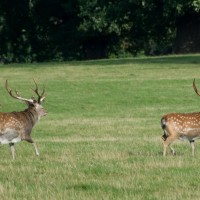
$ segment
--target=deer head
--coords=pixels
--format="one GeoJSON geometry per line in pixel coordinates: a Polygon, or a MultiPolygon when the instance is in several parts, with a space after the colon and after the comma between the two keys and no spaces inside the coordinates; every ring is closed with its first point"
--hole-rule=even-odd
{"type": "Polygon", "coordinates": [[[43,108],[42,103],[44,102],[45,96],[45,87],[43,87],[43,90],[41,94],[39,94],[38,87],[38,86],[34,79],[35,89],[33,89],[33,90],[37,96],[38,97],[37,100],[33,96],[31,99],[27,99],[20,96],[19,92],[16,89],[15,91],[15,95],[13,94],[11,89],[10,88],[8,84],[8,80],[6,80],[6,89],[10,96],[23,102],[27,104],[29,108],[34,107],[36,110],[38,114],[38,116],[39,118],[46,115],[47,113],[43,108]]]}

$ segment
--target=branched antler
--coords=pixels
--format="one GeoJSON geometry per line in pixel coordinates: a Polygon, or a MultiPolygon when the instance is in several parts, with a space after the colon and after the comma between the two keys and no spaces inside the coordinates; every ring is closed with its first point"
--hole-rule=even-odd
{"type": "Polygon", "coordinates": [[[193,85],[194,90],[197,94],[198,95],[200,96],[200,92],[199,94],[198,90],[196,86],[195,80],[194,78],[193,85]]]}
{"type": "Polygon", "coordinates": [[[45,97],[44,95],[45,93],[45,87],[43,87],[43,90],[40,96],[38,89],[38,86],[35,80],[33,78],[33,80],[35,84],[35,89],[32,90],[37,94],[38,98],[38,103],[40,104],[44,101],[45,97]]]}
{"type": "MultiPolygon", "coordinates": [[[[36,102],[35,98],[33,96],[31,99],[27,99],[20,96],[19,92],[16,89],[15,92],[16,95],[13,94],[11,89],[10,88],[8,84],[8,80],[6,80],[6,84],[5,84],[7,92],[11,95],[10,96],[14,98],[25,102],[32,103],[36,103],[36,102]]],[[[33,78],[33,80],[35,84],[35,89],[32,90],[37,94],[38,98],[38,101],[37,101],[40,105],[44,100],[45,98],[44,94],[45,96],[45,87],[43,87],[43,92],[42,90],[41,96],[39,93],[37,84],[35,80],[33,78]]]]}
{"type": "Polygon", "coordinates": [[[6,84],[5,84],[7,92],[11,95],[10,96],[16,99],[26,102],[33,103],[33,99],[27,99],[20,96],[17,90],[15,90],[16,95],[17,96],[13,95],[12,91],[9,86],[8,84],[8,80],[6,80],[6,84]]]}

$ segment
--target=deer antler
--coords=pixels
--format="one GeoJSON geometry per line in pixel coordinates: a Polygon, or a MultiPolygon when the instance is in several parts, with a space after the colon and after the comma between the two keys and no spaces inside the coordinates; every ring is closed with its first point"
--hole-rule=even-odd
{"type": "Polygon", "coordinates": [[[195,79],[194,78],[193,85],[194,90],[197,94],[198,95],[200,96],[200,93],[199,93],[195,83],[195,79]]]}
{"type": "Polygon", "coordinates": [[[16,99],[27,102],[32,103],[35,101],[32,99],[30,99],[22,98],[19,94],[17,90],[15,90],[16,95],[17,96],[13,95],[12,91],[9,86],[8,84],[8,80],[6,80],[6,84],[5,84],[7,92],[11,95],[10,96],[16,99]]]}
{"type": "Polygon", "coordinates": [[[35,80],[33,78],[33,80],[35,84],[35,89],[32,90],[37,94],[38,98],[38,103],[40,104],[44,101],[45,97],[44,95],[45,93],[45,87],[43,87],[43,90],[40,96],[38,89],[38,86],[35,80]]]}

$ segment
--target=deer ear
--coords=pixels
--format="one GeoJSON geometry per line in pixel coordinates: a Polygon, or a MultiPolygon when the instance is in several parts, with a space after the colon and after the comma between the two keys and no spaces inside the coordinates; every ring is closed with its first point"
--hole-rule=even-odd
{"type": "Polygon", "coordinates": [[[37,101],[32,95],[31,99],[33,100],[33,104],[37,103],[37,101]]]}
{"type": "Polygon", "coordinates": [[[26,101],[21,101],[23,102],[28,106],[32,106],[34,104],[26,101]]]}
{"type": "Polygon", "coordinates": [[[32,98],[32,102],[30,101],[23,101],[26,105],[34,107],[37,102],[34,98],[32,98]]]}

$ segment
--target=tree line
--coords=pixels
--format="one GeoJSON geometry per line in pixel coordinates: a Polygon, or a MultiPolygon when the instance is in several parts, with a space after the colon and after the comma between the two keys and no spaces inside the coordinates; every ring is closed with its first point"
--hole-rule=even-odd
{"type": "Polygon", "coordinates": [[[0,0],[0,57],[2,61],[15,62],[31,62],[52,61],[94,59],[125,56],[126,55],[136,55],[142,52],[148,55],[155,55],[175,53],[200,52],[200,17],[199,13],[200,7],[200,0],[67,0],[0,0]]]}

